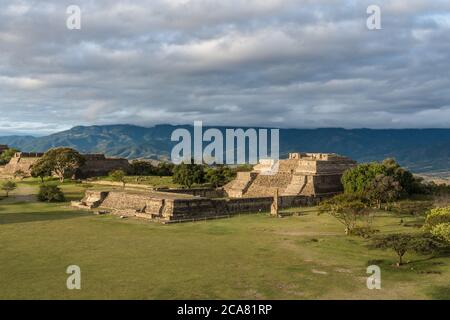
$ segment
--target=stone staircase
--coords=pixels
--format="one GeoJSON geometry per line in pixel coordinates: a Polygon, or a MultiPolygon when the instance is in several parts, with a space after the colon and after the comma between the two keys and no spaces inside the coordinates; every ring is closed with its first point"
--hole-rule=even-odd
{"type": "Polygon", "coordinates": [[[290,183],[283,192],[283,195],[297,195],[301,194],[307,185],[308,181],[308,176],[298,175],[293,175],[292,179],[290,183]]]}
{"type": "Polygon", "coordinates": [[[229,197],[235,198],[239,198],[243,196],[251,185],[257,176],[258,175],[252,172],[238,172],[237,178],[224,186],[224,190],[225,190],[229,197]]]}

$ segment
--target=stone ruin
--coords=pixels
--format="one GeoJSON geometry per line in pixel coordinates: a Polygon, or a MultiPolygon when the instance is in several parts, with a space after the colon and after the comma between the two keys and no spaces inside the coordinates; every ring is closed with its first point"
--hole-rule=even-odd
{"type": "Polygon", "coordinates": [[[102,176],[109,175],[107,174],[113,170],[121,169],[126,172],[130,170],[130,165],[127,159],[119,158],[106,158],[104,154],[83,154],[83,156],[86,160],[85,164],[80,168],[79,168],[75,174],[75,179],[83,179],[91,177],[102,176]]]}
{"type": "MultiPolygon", "coordinates": [[[[111,170],[121,169],[125,171],[128,171],[130,167],[128,160],[120,158],[107,158],[102,154],[83,154],[83,156],[86,160],[85,164],[76,171],[74,177],[76,179],[82,179],[91,177],[107,175],[111,170]]],[[[38,159],[44,155],[43,153],[17,152],[11,159],[9,163],[3,168],[3,173],[11,175],[20,170],[26,174],[24,175],[31,176],[31,167],[38,159]]]]}
{"type": "Polygon", "coordinates": [[[139,191],[117,190],[105,192],[88,190],[81,201],[71,203],[75,207],[102,212],[110,212],[114,214],[143,218],[164,223],[190,221],[228,217],[242,213],[272,212],[278,216],[278,210],[291,207],[314,205],[322,200],[342,191],[342,186],[340,180],[344,171],[354,166],[356,162],[348,158],[333,154],[311,153],[291,153],[288,159],[279,161],[279,171],[271,175],[264,174],[272,167],[273,163],[263,160],[256,166],[252,172],[239,172],[237,178],[221,189],[204,190],[166,189],[159,191],[139,191]]]}
{"type": "Polygon", "coordinates": [[[31,176],[31,167],[39,158],[43,156],[43,153],[16,152],[4,169],[4,173],[12,175],[16,172],[20,170],[26,175],[31,176]]]}
{"type": "MultiPolygon", "coordinates": [[[[97,213],[111,213],[116,215],[141,218],[163,223],[171,223],[204,220],[211,219],[231,217],[242,213],[254,213],[270,211],[274,198],[270,197],[244,198],[207,198],[177,193],[166,192],[117,190],[109,191],[101,191],[87,190],[84,197],[81,201],[73,201],[71,206],[81,209],[91,210],[97,213]]],[[[277,207],[280,209],[296,206],[305,206],[314,205],[320,202],[325,197],[315,196],[279,196],[277,207]]]]}
{"type": "Polygon", "coordinates": [[[356,162],[348,158],[334,154],[316,153],[290,153],[289,158],[278,162],[278,170],[275,172],[269,172],[275,165],[274,161],[268,160],[263,160],[250,172],[239,172],[236,179],[229,183],[224,188],[229,196],[238,198],[247,197],[273,196],[277,191],[280,195],[299,195],[308,196],[334,194],[342,191],[341,177],[344,171],[356,165],[356,162]]]}

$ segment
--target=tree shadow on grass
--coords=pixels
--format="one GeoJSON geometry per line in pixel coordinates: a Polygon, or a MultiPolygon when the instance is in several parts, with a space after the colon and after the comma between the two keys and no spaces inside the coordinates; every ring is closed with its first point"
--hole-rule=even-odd
{"type": "Polygon", "coordinates": [[[69,211],[67,212],[37,212],[15,213],[4,213],[0,214],[0,225],[31,222],[48,221],[70,219],[82,217],[88,215],[88,213],[77,211],[69,211]]]}

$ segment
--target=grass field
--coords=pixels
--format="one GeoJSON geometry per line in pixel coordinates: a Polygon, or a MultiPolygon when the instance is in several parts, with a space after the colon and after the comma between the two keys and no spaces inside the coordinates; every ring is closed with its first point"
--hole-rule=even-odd
{"type": "MultiPolygon", "coordinates": [[[[36,181],[24,181],[10,198],[0,200],[0,299],[51,299],[111,299],[369,299],[450,299],[450,257],[437,258],[407,254],[406,259],[412,262],[401,268],[394,267],[395,257],[392,252],[368,250],[364,239],[344,236],[342,226],[326,214],[318,217],[314,208],[294,209],[302,215],[277,219],[264,214],[244,215],[228,219],[191,223],[164,225],[133,219],[120,219],[115,216],[98,216],[69,208],[67,203],[61,204],[38,203],[33,199],[38,187],[36,181]],[[368,263],[380,265],[382,272],[382,290],[368,290],[366,286],[366,268],[368,263]],[[66,285],[66,267],[74,264],[81,267],[81,290],[67,290],[66,285]]],[[[385,215],[375,218],[376,226],[383,232],[403,231],[412,232],[418,228],[399,225],[400,217],[385,215]]],[[[80,198],[85,188],[79,184],[65,183],[63,188],[69,200],[80,198]]],[[[403,217],[406,224],[413,225],[420,221],[413,217],[403,217]]]]}

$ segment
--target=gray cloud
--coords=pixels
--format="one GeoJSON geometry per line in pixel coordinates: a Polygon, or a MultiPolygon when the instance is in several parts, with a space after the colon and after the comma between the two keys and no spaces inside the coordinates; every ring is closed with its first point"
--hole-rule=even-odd
{"type": "Polygon", "coordinates": [[[216,0],[132,0],[128,1],[110,0],[46,0],[2,0],[0,7],[0,133],[21,132],[49,133],[80,124],[132,123],[140,125],[192,123],[196,119],[208,125],[257,125],[287,127],[370,127],[374,128],[433,127],[450,127],[450,115],[450,3],[446,0],[377,1],[382,10],[382,30],[370,31],[366,28],[366,7],[374,1],[292,0],[216,0]],[[78,4],[82,11],[82,30],[68,30],[65,23],[67,5],[78,4]]]}

